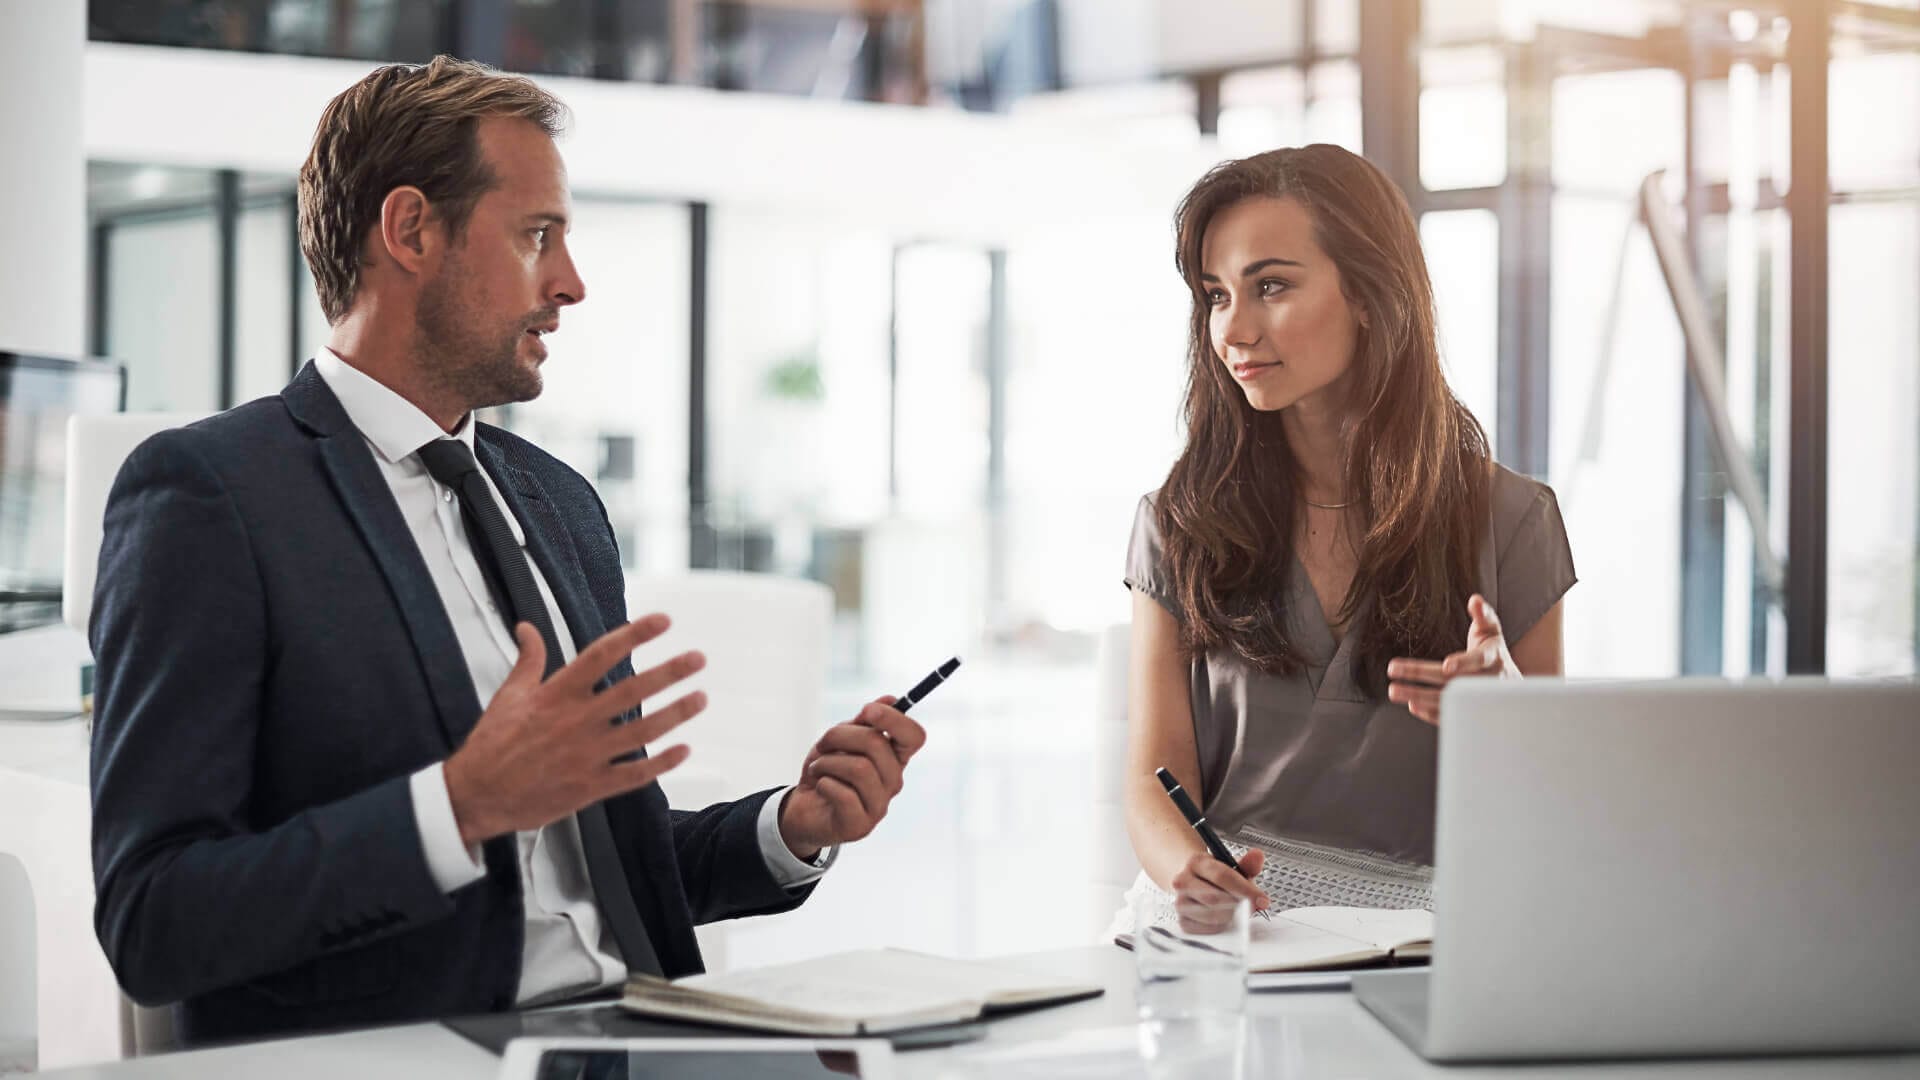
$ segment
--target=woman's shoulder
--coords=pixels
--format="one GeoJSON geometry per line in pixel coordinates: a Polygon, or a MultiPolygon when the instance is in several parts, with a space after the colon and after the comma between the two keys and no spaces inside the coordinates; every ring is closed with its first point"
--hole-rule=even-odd
{"type": "Polygon", "coordinates": [[[1577,580],[1569,542],[1556,497],[1549,485],[1495,464],[1491,488],[1493,534],[1490,566],[1483,563],[1486,572],[1493,574],[1500,616],[1511,641],[1519,641],[1555,604],[1577,580]]]}
{"type": "Polygon", "coordinates": [[[1492,537],[1497,549],[1503,550],[1521,528],[1530,524],[1544,524],[1559,525],[1559,510],[1556,496],[1550,485],[1494,462],[1490,487],[1490,515],[1493,528],[1492,537]]]}
{"type": "Polygon", "coordinates": [[[1160,490],[1156,489],[1143,494],[1137,501],[1131,529],[1131,547],[1157,560],[1164,542],[1159,526],[1157,509],[1160,490]]]}

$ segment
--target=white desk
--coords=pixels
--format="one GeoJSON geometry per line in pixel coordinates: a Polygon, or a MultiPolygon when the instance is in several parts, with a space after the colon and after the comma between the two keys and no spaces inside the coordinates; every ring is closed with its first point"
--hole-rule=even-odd
{"type": "MultiPolygon", "coordinates": [[[[1252,994],[1248,1078],[1379,1078],[1445,1077],[1449,1080],[1541,1080],[1576,1075],[1617,1080],[1698,1080],[1760,1077],[1769,1080],[1857,1080],[1920,1076],[1920,1055],[1525,1067],[1433,1067],[1418,1059],[1345,993],[1252,994]]],[[[387,1080],[489,1080],[496,1075],[498,1059],[437,1024],[414,1025],[176,1054],[56,1072],[60,1080],[191,1080],[271,1076],[278,1080],[387,1080]]],[[[1109,991],[1103,998],[992,1022],[987,1040],[955,1047],[907,1052],[900,1055],[902,1080],[949,1080],[962,1077],[1010,1075],[1006,1064],[987,1057],[1025,1042],[1038,1048],[1046,1041],[1077,1033],[1090,1044],[1127,1045],[1133,1013],[1131,956],[1116,948],[1096,947],[1022,956],[1013,961],[1040,970],[1100,981],[1109,991]]],[[[1114,1055],[1113,1076],[1148,1076],[1145,1066],[1114,1055]]],[[[1045,1075],[1045,1071],[1020,1071],[1020,1075],[1045,1075]]]]}
{"type": "MultiPolygon", "coordinates": [[[[10,889],[0,895],[0,917],[10,928],[32,923],[33,954],[10,962],[33,961],[35,975],[38,1060],[42,1069],[121,1056],[122,997],[93,931],[93,888],[90,849],[89,738],[80,720],[54,722],[0,722],[0,855],[16,859],[24,870],[30,895],[23,898],[10,889]]],[[[88,659],[85,642],[77,632],[57,625],[0,637],[0,707],[78,710],[78,667],[88,659]]],[[[3,1017],[6,1030],[22,1028],[17,1017],[3,1017]]]]}

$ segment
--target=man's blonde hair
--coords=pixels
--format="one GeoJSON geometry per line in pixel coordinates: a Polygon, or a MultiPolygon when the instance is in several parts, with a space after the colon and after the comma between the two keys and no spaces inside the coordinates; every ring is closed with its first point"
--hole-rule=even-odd
{"type": "Polygon", "coordinates": [[[323,112],[298,182],[299,237],[327,321],[337,323],[352,306],[360,281],[361,251],[368,229],[378,224],[384,199],[394,188],[411,185],[422,191],[452,237],[461,237],[478,198],[498,182],[481,158],[476,132],[479,119],[496,116],[515,117],[535,123],[551,137],[557,137],[566,123],[567,109],[558,99],[523,76],[507,75],[476,63],[441,55],[425,65],[383,65],[334,98],[323,112]]]}

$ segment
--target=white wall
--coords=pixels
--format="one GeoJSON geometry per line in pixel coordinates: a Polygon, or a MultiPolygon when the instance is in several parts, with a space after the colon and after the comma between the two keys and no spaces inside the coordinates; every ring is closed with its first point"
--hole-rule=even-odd
{"type": "Polygon", "coordinates": [[[75,356],[84,350],[86,288],[85,163],[81,133],[81,58],[86,34],[84,3],[17,3],[7,5],[4,33],[0,33],[0,146],[8,147],[4,168],[0,168],[0,234],[6,237],[7,256],[0,261],[0,348],[75,356]]]}
{"type": "MultiPolygon", "coordinates": [[[[857,205],[870,227],[925,236],[1002,242],[1037,224],[1169,212],[1182,193],[1219,155],[1210,140],[1177,149],[1114,146],[1067,123],[895,106],[837,103],[690,88],[542,78],[573,110],[575,122],[562,146],[575,190],[612,195],[704,200],[722,205],[819,212],[857,205]]],[[[85,53],[85,151],[88,158],[292,174],[303,159],[325,102],[372,68],[364,63],[92,42],[85,53]]]]}
{"type": "MultiPolygon", "coordinates": [[[[7,253],[0,261],[0,348],[77,357],[85,348],[86,295],[85,162],[81,132],[82,53],[86,34],[84,3],[16,3],[7,5],[4,33],[0,33],[0,145],[9,148],[0,175],[0,235],[5,236],[7,253]]],[[[31,1041],[35,1024],[34,949],[31,897],[15,860],[0,859],[0,955],[8,959],[0,965],[0,1046],[31,1041]]]]}

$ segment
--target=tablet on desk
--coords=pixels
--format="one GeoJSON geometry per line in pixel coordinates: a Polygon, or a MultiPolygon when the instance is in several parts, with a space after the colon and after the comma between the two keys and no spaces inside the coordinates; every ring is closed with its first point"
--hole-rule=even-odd
{"type": "Polygon", "coordinates": [[[807,1040],[752,1038],[713,1039],[558,1040],[518,1039],[506,1047],[500,1080],[702,1080],[721,1076],[734,1080],[893,1080],[892,1049],[884,1040],[807,1040]]]}

